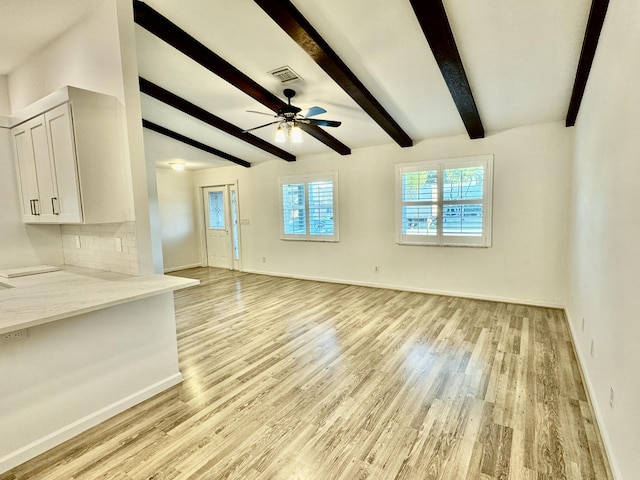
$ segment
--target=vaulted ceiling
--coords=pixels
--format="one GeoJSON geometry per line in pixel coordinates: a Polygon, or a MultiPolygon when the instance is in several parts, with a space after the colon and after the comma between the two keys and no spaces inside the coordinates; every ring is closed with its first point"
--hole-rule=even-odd
{"type": "MultiPolygon", "coordinates": [[[[400,150],[428,138],[462,135],[475,139],[519,126],[556,121],[573,123],[608,1],[593,0],[591,39],[584,39],[592,2],[583,0],[490,1],[446,0],[378,0],[356,1],[332,0],[180,0],[134,0],[137,49],[147,152],[162,165],[181,157],[193,168],[270,161],[291,161],[303,155],[328,152],[347,158],[351,149],[393,142],[400,150]],[[340,128],[305,125],[304,142],[296,145],[274,143],[275,125],[243,133],[272,119],[247,110],[271,113],[286,103],[283,88],[297,90],[292,103],[304,109],[317,105],[328,111],[314,118],[342,121],[340,128]],[[288,65],[301,79],[284,85],[269,72],[288,65]],[[582,72],[575,80],[584,40],[586,52],[582,51],[582,72]]],[[[77,0],[63,1],[76,11],[83,8],[77,0]]],[[[23,1],[5,0],[17,8],[23,1]]]]}
{"type": "MultiPolygon", "coordinates": [[[[284,150],[296,156],[333,151],[344,156],[351,149],[393,142],[402,149],[428,138],[465,134],[473,139],[523,125],[566,120],[591,4],[582,0],[514,2],[509,0],[471,2],[460,0],[344,2],[340,0],[307,1],[253,0],[180,1],[151,0],[136,3],[138,52],[140,76],[243,130],[266,123],[270,119],[247,111],[276,111],[285,87],[297,90],[292,103],[303,108],[319,105],[328,111],[319,117],[342,121],[340,128],[315,127],[327,132],[339,146],[306,135],[302,144],[282,146],[284,150]],[[268,72],[286,65],[295,71],[303,80],[284,86],[268,72]]],[[[150,120],[254,163],[279,158],[163,103],[152,95],[142,94],[143,115],[150,120]]],[[[274,146],[275,125],[250,132],[274,146]]]]}

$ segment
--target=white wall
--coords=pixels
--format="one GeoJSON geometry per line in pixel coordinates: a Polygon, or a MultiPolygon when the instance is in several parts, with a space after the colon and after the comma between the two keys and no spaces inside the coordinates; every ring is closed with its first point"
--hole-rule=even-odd
{"type": "Polygon", "coordinates": [[[197,228],[195,201],[195,188],[193,184],[193,173],[187,170],[179,172],[164,168],[159,168],[156,173],[158,189],[158,203],[160,215],[162,246],[165,271],[169,271],[196,266],[200,266],[199,242],[196,234],[197,228]]]}
{"type": "Polygon", "coordinates": [[[578,351],[617,478],[628,480],[637,478],[640,471],[640,375],[637,370],[640,363],[640,296],[638,292],[640,285],[640,189],[637,182],[640,177],[640,97],[637,79],[640,74],[640,4],[634,0],[622,0],[610,4],[577,123],[574,169],[573,208],[570,247],[571,251],[568,312],[578,351]],[[609,405],[610,387],[615,391],[614,408],[609,405]],[[592,340],[594,344],[594,355],[589,355],[592,340]],[[582,318],[586,326],[582,332],[582,318]]]}
{"type": "Polygon", "coordinates": [[[162,249],[159,214],[157,204],[157,192],[154,162],[145,156],[139,83],[135,32],[133,20],[133,3],[129,0],[115,0],[117,11],[119,56],[122,67],[122,79],[126,117],[127,136],[131,165],[131,176],[135,214],[136,239],[140,274],[163,273],[162,249]]]}
{"type": "Polygon", "coordinates": [[[9,89],[11,100],[12,112],[18,111],[39,99],[67,85],[73,86],[115,96],[124,104],[124,94],[122,78],[122,70],[118,38],[118,28],[114,0],[109,0],[100,4],[98,8],[69,30],[63,34],[41,51],[32,56],[22,65],[9,74],[9,89]]]}
{"type": "MultiPolygon", "coordinates": [[[[9,116],[11,113],[11,108],[9,96],[8,85],[8,79],[6,75],[0,75],[0,116],[9,116]]],[[[0,126],[3,126],[1,122],[0,126]]]]}
{"type": "Polygon", "coordinates": [[[573,149],[573,131],[558,123],[519,128],[491,135],[484,139],[471,141],[465,136],[444,138],[420,142],[412,148],[402,149],[394,145],[379,146],[354,150],[352,155],[344,157],[331,153],[304,158],[292,164],[276,160],[245,169],[235,166],[195,171],[194,182],[201,186],[239,181],[240,216],[251,223],[242,226],[242,269],[249,271],[390,287],[555,306],[565,306],[570,168],[573,149]],[[395,189],[394,176],[396,163],[479,154],[495,154],[494,175],[493,246],[487,249],[469,248],[402,246],[395,244],[395,189]],[[278,177],[294,173],[339,171],[340,243],[290,242],[279,240],[278,177]],[[380,273],[374,274],[374,265],[380,266],[380,273]]]}

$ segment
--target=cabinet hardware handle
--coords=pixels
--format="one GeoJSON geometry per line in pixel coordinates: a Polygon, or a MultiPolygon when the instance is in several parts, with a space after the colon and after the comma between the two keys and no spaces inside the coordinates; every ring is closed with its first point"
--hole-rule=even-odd
{"type": "Polygon", "coordinates": [[[38,199],[31,199],[30,202],[31,215],[37,216],[41,214],[38,211],[38,199]]]}
{"type": "Polygon", "coordinates": [[[61,213],[58,211],[56,211],[56,205],[58,202],[58,198],[56,197],[52,197],[51,199],[52,211],[54,215],[58,215],[61,213]]]}

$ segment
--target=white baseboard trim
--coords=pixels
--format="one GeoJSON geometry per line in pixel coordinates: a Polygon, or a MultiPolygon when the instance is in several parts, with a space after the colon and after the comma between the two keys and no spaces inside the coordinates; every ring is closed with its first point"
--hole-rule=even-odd
{"type": "Polygon", "coordinates": [[[612,475],[614,479],[621,479],[622,476],[618,467],[610,439],[605,426],[604,419],[598,404],[594,393],[595,389],[587,373],[586,365],[582,351],[579,347],[578,338],[573,323],[569,314],[565,307],[565,315],[570,331],[573,347],[576,354],[582,379],[595,417],[597,429],[600,435],[601,440],[603,444],[612,475]]]}
{"type": "Polygon", "coordinates": [[[507,297],[503,297],[462,292],[438,290],[416,288],[399,285],[384,284],[338,279],[300,275],[263,271],[248,269],[244,269],[243,272],[272,276],[331,283],[369,287],[410,292],[455,297],[515,304],[536,306],[540,307],[564,309],[565,305],[562,303],[557,303],[540,300],[507,297]]]}
{"type": "Polygon", "coordinates": [[[171,376],[153,384],[77,420],[30,443],[0,458],[0,474],[5,472],[70,439],[96,425],[156,395],[161,392],[182,382],[183,375],[179,372],[171,376]]]}
{"type": "Polygon", "coordinates": [[[185,265],[177,267],[173,267],[167,268],[164,269],[164,273],[168,273],[181,270],[205,266],[201,263],[194,263],[196,264],[185,265]]]}

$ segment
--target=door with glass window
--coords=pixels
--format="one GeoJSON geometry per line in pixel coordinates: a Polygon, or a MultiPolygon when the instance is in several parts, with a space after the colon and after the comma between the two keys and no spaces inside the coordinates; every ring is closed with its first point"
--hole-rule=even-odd
{"type": "Polygon", "coordinates": [[[203,189],[206,235],[207,261],[208,266],[214,267],[232,269],[232,244],[229,205],[229,195],[227,186],[221,186],[219,187],[208,187],[203,189]]]}
{"type": "Polygon", "coordinates": [[[203,197],[205,220],[206,236],[207,266],[240,270],[240,247],[238,221],[238,204],[237,189],[234,184],[203,188],[203,197]]]}

